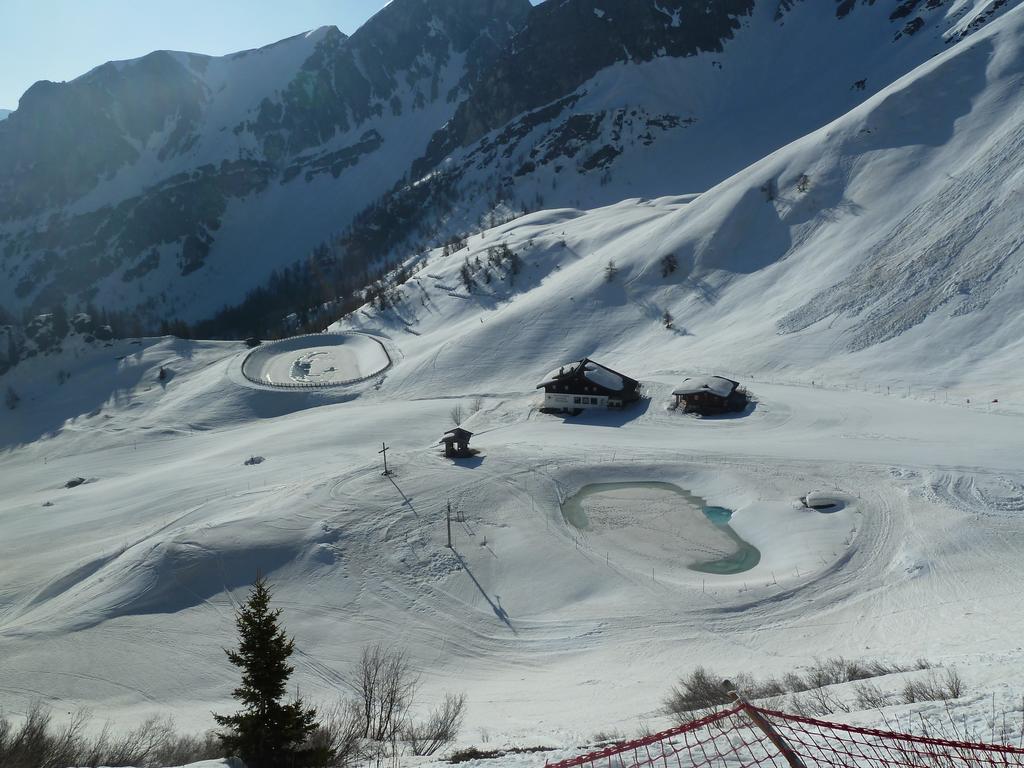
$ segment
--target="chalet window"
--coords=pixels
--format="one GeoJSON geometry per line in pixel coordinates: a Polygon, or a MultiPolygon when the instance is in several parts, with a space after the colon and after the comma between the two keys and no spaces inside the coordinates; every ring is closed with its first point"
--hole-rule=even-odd
{"type": "Polygon", "coordinates": [[[582,404],[582,398],[578,396],[574,397],[574,404],[582,404]]]}
{"type": "Polygon", "coordinates": [[[598,404],[598,398],[594,397],[591,397],[590,399],[590,403],[593,404],[598,404]]]}

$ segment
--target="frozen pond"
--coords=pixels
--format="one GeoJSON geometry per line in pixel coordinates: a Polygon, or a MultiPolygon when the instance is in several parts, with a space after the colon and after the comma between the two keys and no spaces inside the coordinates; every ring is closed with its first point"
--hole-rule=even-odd
{"type": "Polygon", "coordinates": [[[649,562],[653,568],[665,563],[681,564],[690,570],[714,574],[736,574],[749,570],[760,562],[760,552],[737,535],[729,524],[732,512],[722,507],[708,506],[703,499],[675,485],[661,481],[588,484],[562,504],[562,513],[568,523],[587,534],[591,547],[633,560],[649,562]]]}

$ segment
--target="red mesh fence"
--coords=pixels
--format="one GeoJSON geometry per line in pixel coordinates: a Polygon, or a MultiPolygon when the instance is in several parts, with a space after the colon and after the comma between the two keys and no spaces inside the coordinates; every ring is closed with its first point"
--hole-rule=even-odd
{"type": "Polygon", "coordinates": [[[552,764],[545,768],[748,768],[767,766],[781,768],[979,768],[1017,766],[1024,767],[1024,748],[947,740],[851,726],[792,715],[742,704],[738,705],[693,722],[634,741],[619,743],[600,751],[552,764]]]}

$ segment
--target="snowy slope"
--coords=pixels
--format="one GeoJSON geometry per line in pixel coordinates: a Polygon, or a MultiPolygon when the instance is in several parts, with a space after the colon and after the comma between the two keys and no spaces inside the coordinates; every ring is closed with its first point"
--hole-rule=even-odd
{"type": "Polygon", "coordinates": [[[0,109],[0,120],[4,120],[5,119],[11,114],[12,110],[4,109],[0,109]]]}
{"type": "Polygon", "coordinates": [[[403,299],[394,310],[365,312],[350,322],[356,327],[408,327],[415,335],[404,339],[408,360],[396,386],[408,395],[453,369],[473,371],[466,381],[498,391],[507,377],[502,338],[545,352],[532,365],[514,372],[520,387],[539,380],[552,363],[601,351],[625,365],[670,371],[717,368],[739,374],[766,369],[805,381],[826,378],[891,387],[953,388],[960,397],[1020,399],[1018,368],[1024,333],[1020,200],[1022,102],[1015,96],[1024,78],[1024,60],[1015,39],[1023,18],[1020,10],[918,69],[835,122],[782,149],[693,200],[674,198],[629,201],[594,211],[563,210],[533,214],[470,239],[469,248],[446,259],[434,256],[402,291],[403,299]],[[481,269],[474,293],[468,296],[458,274],[465,260],[487,262],[487,249],[505,242],[527,264],[515,287],[498,274],[489,286],[481,269]],[[664,278],[659,260],[674,253],[679,270],[664,278]],[[610,259],[619,267],[616,281],[606,284],[603,270],[610,259]],[[665,309],[675,317],[675,332],[661,327],[665,309]]]}
{"type": "MultiPolygon", "coordinates": [[[[734,29],[718,50],[706,46],[693,55],[666,54],[664,47],[649,57],[629,51],[549,102],[534,103],[525,95],[521,105],[529,108],[507,121],[493,116],[506,114],[495,101],[506,92],[498,86],[480,88],[457,108],[455,117],[431,141],[431,154],[416,167],[425,172],[444,155],[443,174],[428,175],[422,183],[398,190],[387,197],[388,209],[400,209],[422,198],[424,183],[445,191],[455,201],[434,216],[417,208],[407,227],[396,227],[392,218],[372,219],[371,226],[411,232],[413,245],[435,226],[447,234],[485,227],[493,214],[562,207],[586,208],[614,204],[627,197],[651,198],[705,191],[764,156],[835,119],[965,35],[975,33],[1014,5],[982,2],[930,3],[921,7],[894,1],[871,3],[752,3],[748,13],[737,13],[734,29]],[[913,18],[915,33],[903,32],[913,18]]],[[[546,73],[564,66],[555,32],[572,19],[585,26],[588,6],[602,3],[578,1],[549,5],[549,31],[526,31],[514,40],[516,51],[504,69],[534,75],[517,90],[526,94],[546,86],[546,73]]],[[[624,14],[588,15],[613,31],[624,14]]],[[[666,46],[675,42],[671,20],[664,21],[666,46]]],[[[684,28],[698,23],[688,17],[684,28]]]]}

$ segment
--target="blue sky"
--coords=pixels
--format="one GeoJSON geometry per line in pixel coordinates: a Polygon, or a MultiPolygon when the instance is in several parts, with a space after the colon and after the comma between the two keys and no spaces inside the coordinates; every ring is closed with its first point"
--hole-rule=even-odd
{"type": "Polygon", "coordinates": [[[106,61],[133,58],[158,49],[184,50],[217,55],[260,46],[316,27],[331,24],[350,34],[387,2],[377,0],[0,0],[0,108],[15,108],[22,93],[37,80],[67,81],[106,61]]]}

